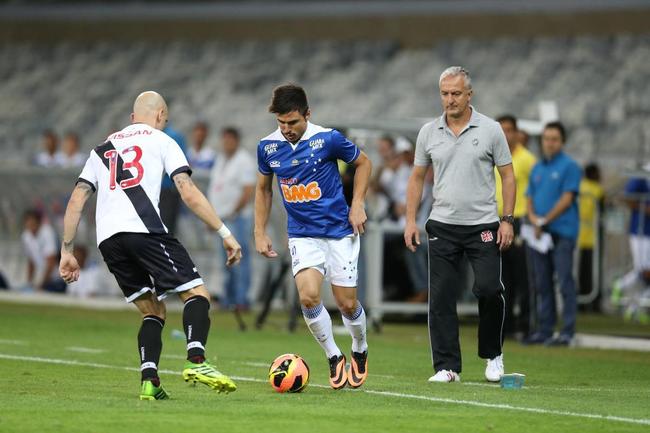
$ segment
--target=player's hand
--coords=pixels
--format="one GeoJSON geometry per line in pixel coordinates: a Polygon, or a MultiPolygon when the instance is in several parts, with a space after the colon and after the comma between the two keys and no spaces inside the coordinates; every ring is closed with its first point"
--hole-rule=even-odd
{"type": "Polygon", "coordinates": [[[420,233],[418,228],[415,222],[407,222],[405,227],[404,234],[405,245],[411,252],[415,252],[418,245],[420,245],[420,233]]]}
{"type": "Polygon", "coordinates": [[[365,231],[364,225],[367,220],[366,212],[363,205],[356,205],[353,203],[350,209],[349,216],[349,221],[352,226],[355,235],[363,234],[365,231]]]}
{"type": "Polygon", "coordinates": [[[242,257],[242,251],[240,245],[233,235],[231,235],[226,237],[223,241],[223,245],[226,252],[227,256],[226,266],[230,267],[231,266],[238,264],[242,257]]]}
{"type": "Polygon", "coordinates": [[[74,255],[68,252],[62,251],[61,254],[61,258],[59,268],[59,272],[62,279],[68,284],[74,282],[78,280],[80,271],[80,267],[74,255]]]}
{"type": "Polygon", "coordinates": [[[513,225],[507,222],[502,221],[497,232],[497,245],[499,245],[500,251],[504,251],[511,247],[511,245],[514,239],[514,230],[513,225]]]}
{"type": "Polygon", "coordinates": [[[272,242],[269,236],[265,233],[260,235],[255,234],[256,251],[260,254],[268,258],[273,258],[278,256],[277,252],[272,249],[272,242]]]}

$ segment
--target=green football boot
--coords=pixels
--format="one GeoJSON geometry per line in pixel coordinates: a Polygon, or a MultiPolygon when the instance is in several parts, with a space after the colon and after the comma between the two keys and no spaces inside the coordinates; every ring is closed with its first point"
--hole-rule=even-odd
{"type": "Polygon", "coordinates": [[[187,382],[192,382],[194,385],[197,381],[206,385],[220,393],[222,392],[227,393],[235,391],[237,388],[236,384],[227,376],[215,369],[211,364],[206,361],[202,363],[198,364],[187,361],[182,372],[183,379],[187,382]]]}
{"type": "Polygon", "coordinates": [[[162,386],[155,386],[151,381],[147,380],[142,382],[140,396],[140,400],[162,400],[169,399],[169,395],[162,386]]]}

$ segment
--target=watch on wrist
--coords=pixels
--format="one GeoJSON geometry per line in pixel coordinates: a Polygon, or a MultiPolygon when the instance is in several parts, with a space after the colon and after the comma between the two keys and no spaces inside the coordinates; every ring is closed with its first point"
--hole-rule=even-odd
{"type": "Polygon", "coordinates": [[[501,217],[500,221],[502,222],[506,222],[514,226],[514,219],[513,215],[505,215],[501,217]]]}

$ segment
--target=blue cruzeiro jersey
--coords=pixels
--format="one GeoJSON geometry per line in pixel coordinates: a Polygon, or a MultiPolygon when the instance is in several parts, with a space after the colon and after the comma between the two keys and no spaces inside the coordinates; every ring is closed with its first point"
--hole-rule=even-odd
{"type": "Polygon", "coordinates": [[[276,174],[288,217],[288,237],[342,238],[354,232],[348,220],[349,209],[345,200],[337,164],[338,158],[349,164],[358,158],[360,151],[356,145],[351,142],[338,131],[309,123],[306,130],[297,144],[293,145],[283,136],[279,128],[274,132],[260,141],[257,152],[259,172],[265,175],[276,174]]]}

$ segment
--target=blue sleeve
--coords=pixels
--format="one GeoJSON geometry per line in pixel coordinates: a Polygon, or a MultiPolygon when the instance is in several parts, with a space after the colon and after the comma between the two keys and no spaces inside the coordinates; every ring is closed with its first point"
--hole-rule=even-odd
{"type": "Polygon", "coordinates": [[[265,158],[265,154],[263,150],[264,149],[260,142],[260,144],[257,148],[257,153],[258,171],[264,175],[268,175],[272,174],[272,171],[270,167],[265,158]]]}
{"type": "Polygon", "coordinates": [[[339,159],[349,164],[358,158],[360,151],[358,147],[337,130],[332,130],[331,135],[331,154],[334,158],[339,159]]]}
{"type": "Polygon", "coordinates": [[[562,185],[562,192],[572,192],[577,195],[579,193],[581,177],[582,177],[582,169],[576,164],[574,163],[569,166],[564,178],[562,185]]]}
{"type": "Polygon", "coordinates": [[[631,178],[625,185],[625,194],[643,193],[648,192],[646,180],[641,178],[631,178]]]}

